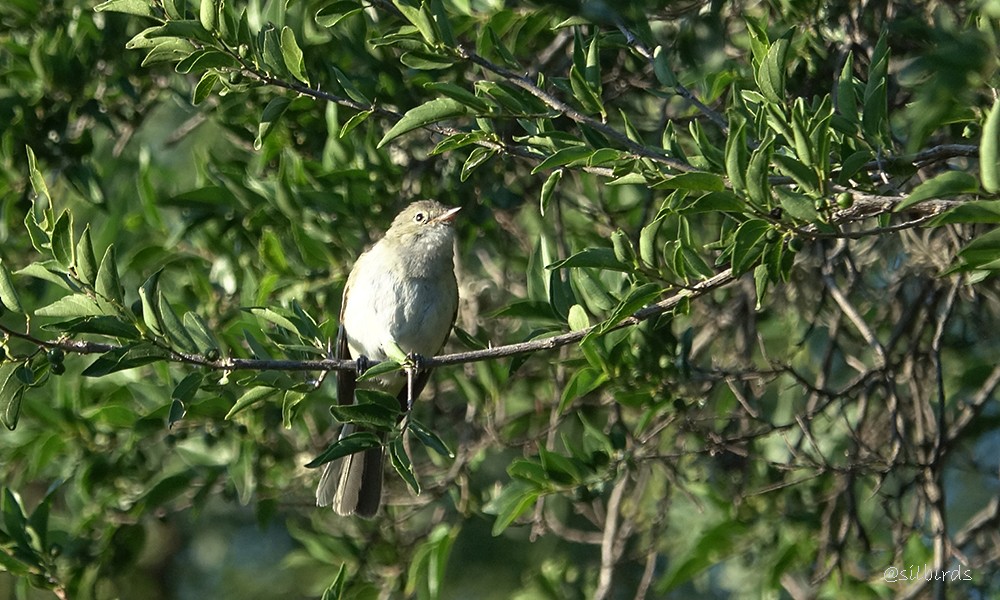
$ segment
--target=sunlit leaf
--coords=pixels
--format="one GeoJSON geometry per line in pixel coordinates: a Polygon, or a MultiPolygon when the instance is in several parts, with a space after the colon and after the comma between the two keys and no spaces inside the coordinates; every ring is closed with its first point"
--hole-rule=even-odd
{"type": "Polygon", "coordinates": [[[978,188],[978,182],[974,176],[964,171],[947,171],[919,185],[903,200],[895,206],[894,211],[898,212],[916,204],[930,199],[951,197],[959,194],[975,192],[978,188]]]}
{"type": "Polygon", "coordinates": [[[393,139],[411,131],[446,119],[466,115],[469,109],[466,105],[450,98],[437,98],[407,111],[400,120],[395,123],[377,144],[379,148],[393,139]]]}
{"type": "Polygon", "coordinates": [[[279,390],[274,388],[261,386],[252,387],[242,394],[236,401],[225,416],[225,420],[230,420],[236,415],[257,403],[262,401],[276,394],[279,390]]]}
{"type": "Polygon", "coordinates": [[[997,98],[989,113],[983,128],[980,150],[980,175],[983,187],[987,192],[994,193],[1000,192],[1000,98],[997,98]]]}

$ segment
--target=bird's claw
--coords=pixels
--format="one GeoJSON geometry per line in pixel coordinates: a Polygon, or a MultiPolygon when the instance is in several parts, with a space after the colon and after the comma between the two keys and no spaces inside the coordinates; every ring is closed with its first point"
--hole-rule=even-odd
{"type": "Polygon", "coordinates": [[[425,358],[419,354],[410,352],[406,357],[406,361],[403,366],[406,369],[414,371],[419,371],[423,370],[423,365],[425,358]]]}

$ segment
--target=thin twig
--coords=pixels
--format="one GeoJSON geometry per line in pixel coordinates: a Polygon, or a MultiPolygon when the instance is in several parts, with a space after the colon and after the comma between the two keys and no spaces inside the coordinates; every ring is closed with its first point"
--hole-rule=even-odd
{"type": "Polygon", "coordinates": [[[610,593],[614,568],[618,558],[616,551],[616,543],[620,505],[626,488],[628,479],[626,475],[621,475],[612,490],[607,503],[601,548],[601,563],[598,584],[593,596],[594,600],[602,600],[608,597],[610,593]]]}

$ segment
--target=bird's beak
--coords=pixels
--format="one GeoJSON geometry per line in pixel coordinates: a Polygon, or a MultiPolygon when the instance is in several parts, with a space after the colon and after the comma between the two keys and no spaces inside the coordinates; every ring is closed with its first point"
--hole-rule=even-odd
{"type": "Polygon", "coordinates": [[[440,223],[450,223],[454,220],[456,215],[461,209],[461,207],[457,207],[447,210],[447,211],[431,220],[431,222],[440,223]]]}

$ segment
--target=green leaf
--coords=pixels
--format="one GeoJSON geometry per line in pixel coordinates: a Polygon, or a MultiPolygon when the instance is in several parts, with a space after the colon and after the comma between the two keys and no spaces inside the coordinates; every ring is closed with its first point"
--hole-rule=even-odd
{"type": "Polygon", "coordinates": [[[484,131],[478,131],[470,133],[457,133],[446,137],[440,142],[435,147],[430,153],[432,155],[438,155],[458,149],[468,145],[475,144],[489,137],[484,131]]]}
{"type": "Polygon", "coordinates": [[[725,190],[725,183],[722,177],[711,173],[703,172],[690,172],[668,177],[658,182],[651,186],[655,189],[679,189],[701,191],[715,191],[720,192],[725,190]]]}
{"type": "Polygon", "coordinates": [[[746,203],[729,190],[722,192],[711,192],[700,197],[690,204],[686,206],[679,208],[678,212],[685,215],[692,214],[710,212],[725,212],[740,213],[746,210],[746,203]]]}
{"type": "Polygon", "coordinates": [[[495,155],[498,151],[492,148],[476,147],[470,154],[463,165],[460,174],[460,181],[466,181],[476,168],[487,161],[495,155]]]}
{"type": "Polygon", "coordinates": [[[320,26],[329,28],[337,25],[341,20],[359,13],[364,9],[356,0],[342,0],[327,5],[317,11],[315,15],[315,20],[320,26]]]}
{"type": "Polygon", "coordinates": [[[23,313],[23,309],[16,289],[13,283],[10,272],[0,258],[0,303],[9,310],[18,313],[23,313]]]}
{"type": "Polygon", "coordinates": [[[330,411],[339,422],[365,425],[382,430],[388,430],[394,427],[398,419],[400,412],[399,404],[395,397],[380,391],[357,389],[357,403],[347,405],[339,404],[331,405],[330,411]]]}
{"type": "Polygon", "coordinates": [[[217,0],[200,0],[199,18],[203,28],[207,31],[212,32],[216,30],[218,11],[217,0]]]}
{"type": "Polygon", "coordinates": [[[584,72],[587,83],[595,92],[599,97],[602,92],[602,85],[600,68],[599,45],[599,36],[594,34],[588,47],[584,72]]]}
{"type": "MultiPolygon", "coordinates": [[[[36,218],[32,211],[25,215],[24,223],[33,247],[40,253],[48,254],[51,249],[51,242],[50,237],[39,225],[34,218],[36,218]]],[[[38,206],[37,195],[36,200],[32,206],[38,206]]]]}
{"type": "Polygon", "coordinates": [[[726,173],[734,190],[741,191],[745,188],[745,176],[749,161],[749,152],[747,143],[746,120],[735,110],[730,112],[729,119],[729,134],[726,140],[725,155],[726,173]]]}
{"type": "Polygon", "coordinates": [[[994,229],[974,239],[959,251],[958,257],[962,262],[962,270],[981,269],[993,271],[1000,270],[1000,229],[994,229]]]}
{"type": "Polygon", "coordinates": [[[731,260],[733,272],[735,276],[741,275],[754,265],[763,252],[766,241],[767,234],[771,229],[771,225],[766,221],[758,219],[751,219],[741,224],[736,231],[731,260]]]}
{"type": "Polygon", "coordinates": [[[271,358],[270,354],[267,348],[262,345],[249,330],[244,329],[243,332],[246,343],[254,357],[258,359],[266,360],[271,358]]]}
{"type": "MultiPolygon", "coordinates": [[[[429,10],[430,17],[443,46],[452,47],[456,47],[456,41],[449,18],[449,15],[442,0],[424,0],[423,4],[425,8],[429,10]]],[[[452,7],[451,2],[448,7],[452,7]]]]}
{"type": "Polygon", "coordinates": [[[520,481],[516,481],[505,486],[499,496],[490,501],[488,505],[484,508],[484,512],[495,514],[496,518],[492,530],[493,536],[499,536],[515,520],[535,505],[541,494],[540,490],[535,485],[520,481]]]}
{"type": "Polygon", "coordinates": [[[102,12],[116,12],[129,14],[146,17],[155,18],[155,14],[152,11],[149,0],[106,0],[94,8],[95,11],[102,12]]]}
{"type": "Polygon", "coordinates": [[[417,29],[428,45],[435,46],[439,41],[430,15],[425,3],[418,7],[414,7],[405,0],[393,0],[393,4],[398,8],[403,17],[411,23],[417,29]]]}
{"type": "Polygon", "coordinates": [[[82,317],[103,315],[103,312],[95,300],[83,294],[73,294],[61,298],[50,304],[40,308],[35,311],[35,316],[48,317],[82,317]]]}
{"type": "Polygon", "coordinates": [[[773,160],[777,167],[779,172],[790,177],[804,190],[814,192],[819,190],[820,183],[817,173],[804,163],[797,159],[787,155],[775,154],[773,160]]]}
{"type": "Polygon", "coordinates": [[[770,201],[770,187],[768,179],[768,168],[772,153],[773,137],[760,145],[752,155],[749,162],[746,180],[747,194],[751,200],[761,206],[767,206],[770,201]]]}
{"type": "Polygon", "coordinates": [[[677,559],[670,567],[659,582],[656,590],[659,595],[665,595],[674,588],[693,580],[695,576],[717,564],[720,556],[728,556],[732,554],[735,541],[742,538],[742,534],[746,532],[746,526],[733,519],[725,519],[706,530],[694,535],[686,551],[678,553],[677,559]]]}
{"type": "Polygon", "coordinates": [[[205,101],[213,92],[220,81],[218,73],[211,71],[206,71],[196,85],[192,95],[192,104],[196,106],[205,101]]]}
{"type": "Polygon", "coordinates": [[[161,319],[158,313],[157,290],[159,278],[163,270],[157,271],[147,279],[138,291],[141,303],[143,321],[150,331],[157,335],[165,335],[161,325],[161,319]]]}
{"type": "Polygon", "coordinates": [[[258,32],[257,37],[258,41],[257,45],[260,49],[260,60],[263,64],[263,68],[271,74],[280,78],[286,78],[291,75],[286,66],[282,48],[280,32],[275,26],[273,22],[269,22],[258,32]]]}
{"type": "Polygon", "coordinates": [[[198,372],[192,372],[186,376],[176,385],[171,394],[171,398],[186,403],[191,402],[202,384],[204,377],[202,373],[198,372]]]}
{"type": "Polygon", "coordinates": [[[98,295],[120,306],[124,303],[123,296],[124,291],[118,275],[116,256],[114,245],[112,244],[107,249],[103,257],[96,276],[95,289],[98,295]]]}
{"type": "Polygon", "coordinates": [[[771,102],[779,104],[784,102],[785,88],[785,69],[789,45],[789,40],[787,35],[772,43],[764,59],[761,63],[756,74],[759,88],[764,97],[771,102]]]}
{"type": "Polygon", "coordinates": [[[380,438],[376,433],[369,431],[356,431],[340,438],[314,459],[305,465],[306,468],[318,468],[324,464],[352,454],[381,446],[382,442],[380,438]]]}
{"type": "Polygon", "coordinates": [[[486,29],[486,38],[489,42],[490,46],[494,49],[506,66],[516,68],[520,66],[516,59],[503,43],[496,31],[492,22],[486,29]]]}
{"type": "Polygon", "coordinates": [[[27,553],[30,547],[30,543],[26,529],[27,519],[22,500],[18,494],[6,486],[3,490],[3,496],[1,504],[3,516],[5,533],[13,539],[22,553],[27,553]]]}
{"type": "Polygon", "coordinates": [[[176,62],[182,60],[192,54],[197,48],[192,43],[185,39],[164,37],[150,50],[142,61],[141,66],[145,67],[160,62],[176,62]]]}
{"type": "Polygon", "coordinates": [[[547,473],[542,465],[537,460],[531,459],[517,459],[510,464],[507,469],[508,474],[513,478],[519,479],[536,484],[540,486],[549,486],[551,482],[547,473]]]}
{"type": "Polygon", "coordinates": [[[76,273],[80,280],[87,284],[92,284],[96,281],[97,267],[96,259],[92,243],[89,223],[85,228],[76,246],[75,257],[75,267],[76,273]]]}
{"type": "Polygon", "coordinates": [[[51,239],[52,255],[59,264],[68,270],[74,263],[74,243],[73,220],[72,214],[68,210],[64,210],[56,221],[51,233],[51,239]]]}
{"type": "Polygon", "coordinates": [[[341,600],[343,596],[343,593],[346,581],[346,562],[342,563],[334,579],[322,594],[321,600],[341,600]]]}
{"type": "Polygon", "coordinates": [[[305,393],[294,390],[286,390],[282,400],[282,421],[283,427],[287,430],[292,429],[296,413],[296,409],[299,405],[307,396],[305,393]]]}
{"type": "Polygon", "coordinates": [[[606,283],[601,280],[600,274],[598,270],[585,268],[571,270],[571,280],[574,284],[585,306],[593,313],[601,313],[612,308],[617,305],[617,300],[608,292],[606,283]]]}
{"type": "Polygon", "coordinates": [[[639,256],[643,265],[652,268],[656,268],[658,264],[657,255],[656,239],[664,217],[658,217],[643,227],[640,232],[639,247],[639,256]]]}
{"type": "Polygon", "coordinates": [[[228,54],[214,49],[204,49],[193,53],[183,60],[179,61],[175,68],[178,73],[184,73],[201,72],[208,69],[229,68],[235,68],[239,66],[238,61],[228,54]]]}
{"type": "Polygon", "coordinates": [[[191,311],[184,314],[183,321],[185,328],[190,334],[194,340],[200,352],[204,353],[213,350],[217,350],[219,346],[218,342],[205,322],[199,315],[191,311]]]}
{"type": "Polygon", "coordinates": [[[574,254],[569,257],[546,266],[545,269],[579,268],[594,268],[617,271],[628,272],[632,271],[631,266],[623,264],[615,255],[614,249],[609,248],[587,248],[574,254]]]}
{"type": "Polygon", "coordinates": [[[177,314],[162,293],[158,293],[158,305],[157,307],[165,333],[174,345],[187,352],[192,353],[198,352],[199,348],[177,314]]]}
{"type": "Polygon", "coordinates": [[[356,113],[348,119],[339,131],[339,137],[342,139],[346,137],[351,131],[366,120],[373,114],[373,110],[364,110],[356,113]]]}
{"type": "Polygon", "coordinates": [[[148,489],[133,506],[133,510],[140,510],[146,507],[158,507],[188,491],[195,476],[195,472],[189,469],[177,474],[167,476],[157,482],[148,489]]]}
{"type": "Polygon", "coordinates": [[[22,367],[24,363],[12,362],[0,363],[0,423],[10,430],[14,430],[19,418],[21,402],[21,397],[26,386],[15,374],[22,367]]]}
{"type": "Polygon", "coordinates": [[[285,26],[281,31],[280,37],[281,51],[285,66],[294,77],[300,81],[308,85],[309,81],[305,73],[305,65],[302,51],[298,44],[294,33],[289,27],[285,26]]]}
{"type": "Polygon", "coordinates": [[[399,59],[402,64],[413,69],[420,70],[439,70],[449,68],[455,64],[455,59],[449,56],[422,51],[410,51],[401,55],[399,59]]]}
{"type": "Polygon", "coordinates": [[[165,351],[160,348],[148,343],[141,343],[121,348],[103,354],[81,373],[88,377],[101,377],[111,373],[134,368],[162,360],[168,357],[165,351]]]}
{"type": "Polygon", "coordinates": [[[851,123],[860,123],[857,99],[857,92],[853,74],[853,51],[849,51],[846,58],[838,79],[837,86],[837,110],[842,115],[851,123]]]}
{"type": "Polygon", "coordinates": [[[818,221],[820,217],[815,207],[815,201],[809,196],[788,189],[784,187],[777,187],[776,191],[781,208],[786,214],[794,219],[810,223],[814,223],[818,221]]]}
{"type": "Polygon", "coordinates": [[[438,454],[447,458],[454,459],[455,455],[451,450],[439,436],[417,420],[411,417],[408,422],[409,430],[427,447],[433,450],[438,454]]]}
{"type": "Polygon", "coordinates": [[[611,233],[611,238],[613,249],[616,259],[625,265],[635,265],[636,259],[635,251],[631,241],[623,230],[620,228],[611,233]]]}
{"type": "Polygon", "coordinates": [[[72,292],[78,290],[78,286],[75,285],[54,261],[49,260],[42,263],[32,263],[14,273],[14,275],[26,275],[47,281],[67,290],[72,292]]]}
{"type": "Polygon", "coordinates": [[[589,317],[588,316],[585,309],[579,304],[574,304],[569,308],[567,321],[569,326],[572,331],[581,331],[590,327],[589,317]]]}
{"type": "Polygon", "coordinates": [[[219,17],[219,10],[218,3],[224,0],[201,0],[201,6],[198,12],[198,17],[201,22],[201,26],[205,28],[205,31],[215,31],[217,22],[219,17]]]}
{"type": "Polygon", "coordinates": [[[399,475],[409,486],[415,495],[420,493],[420,487],[413,470],[411,461],[407,453],[402,437],[397,437],[389,447],[389,452],[391,464],[399,475]]]}
{"type": "Polygon", "coordinates": [[[491,108],[488,102],[466,89],[454,84],[446,82],[429,82],[424,84],[423,88],[440,93],[467,106],[477,113],[488,113],[491,108]]]}
{"type": "Polygon", "coordinates": [[[360,382],[367,381],[381,376],[387,373],[390,373],[398,371],[402,368],[402,363],[394,360],[384,360],[370,367],[363,373],[358,376],[357,381],[360,382]]]}
{"type": "MultiPolygon", "coordinates": [[[[44,177],[38,167],[35,155],[31,147],[27,145],[26,149],[29,171],[29,177],[35,197],[32,201],[32,211],[26,217],[26,223],[30,220],[32,224],[45,230],[50,226],[53,218],[51,198],[44,177]]],[[[37,243],[35,247],[41,251],[37,243]]]]}
{"type": "Polygon", "coordinates": [[[666,54],[662,46],[658,45],[654,50],[653,55],[653,62],[654,74],[659,82],[663,85],[669,88],[673,88],[677,86],[678,82],[675,75],[670,67],[666,54]]]}
{"type": "Polygon", "coordinates": [[[902,201],[894,207],[893,212],[899,212],[911,206],[930,199],[951,197],[959,194],[976,192],[978,188],[978,182],[974,176],[964,171],[947,171],[919,185],[902,201]]]}
{"type": "Polygon", "coordinates": [[[168,411],[167,422],[168,429],[172,429],[173,425],[182,420],[186,414],[186,409],[184,401],[173,397],[168,411]]]}
{"type": "Polygon", "coordinates": [[[464,115],[468,113],[468,107],[461,103],[450,98],[437,98],[407,111],[399,121],[394,124],[379,142],[377,146],[381,147],[393,139],[413,130],[445,119],[464,115]]]}
{"type": "Polygon", "coordinates": [[[559,150],[553,153],[532,169],[532,174],[536,174],[542,171],[566,165],[590,157],[593,151],[589,148],[585,146],[571,146],[559,150]]]}
{"type": "Polygon", "coordinates": [[[550,479],[561,484],[575,484],[580,483],[582,476],[581,471],[575,462],[571,459],[558,453],[547,450],[543,445],[538,448],[540,461],[550,479]]]}
{"type": "Polygon", "coordinates": [[[253,405],[270,397],[276,394],[279,390],[273,387],[261,386],[257,386],[249,389],[240,396],[225,416],[225,420],[230,420],[239,413],[253,405]]]}
{"type": "Polygon", "coordinates": [[[1000,223],[1000,200],[981,200],[975,201],[963,202],[929,221],[928,225],[932,227],[955,223],[1000,223]]]}
{"type": "Polygon", "coordinates": [[[612,311],[606,320],[589,332],[581,342],[582,346],[593,338],[605,334],[623,320],[648,304],[662,294],[663,288],[656,283],[649,282],[636,286],[634,286],[612,311]]]}
{"type": "Polygon", "coordinates": [[[697,252],[686,243],[679,243],[677,245],[673,259],[674,266],[678,273],[682,275],[687,281],[692,275],[702,279],[706,279],[714,275],[714,272],[697,252]]]}
{"type": "Polygon", "coordinates": [[[229,464],[229,477],[235,487],[239,503],[244,506],[249,504],[257,485],[255,466],[257,464],[256,447],[253,441],[247,439],[240,447],[240,451],[237,459],[229,464]]]}
{"type": "Polygon", "coordinates": [[[254,143],[254,149],[259,151],[262,146],[263,142],[273,130],[277,122],[286,110],[291,101],[287,98],[282,96],[277,96],[272,99],[264,109],[258,129],[258,134],[254,143]]]}
{"type": "Polygon", "coordinates": [[[754,268],[754,275],[756,298],[755,310],[761,310],[763,300],[765,297],[768,286],[769,276],[769,267],[766,263],[761,263],[754,268]]]}
{"type": "Polygon", "coordinates": [[[873,156],[869,150],[860,150],[844,158],[837,179],[838,183],[849,186],[851,178],[867,163],[872,160],[873,156]]]}
{"type": "Polygon", "coordinates": [[[285,255],[285,252],[282,241],[271,226],[266,226],[263,230],[258,247],[258,254],[262,262],[270,269],[282,273],[287,273],[290,269],[288,260],[285,255]]]}
{"type": "Polygon", "coordinates": [[[559,182],[562,178],[564,170],[558,169],[553,171],[542,185],[540,197],[540,214],[544,217],[549,204],[559,182]]]}
{"type": "Polygon", "coordinates": [[[558,409],[558,414],[564,414],[566,410],[574,400],[592,392],[605,383],[608,379],[607,374],[602,371],[589,367],[585,367],[576,370],[564,387],[558,409]]]}
{"type": "Polygon", "coordinates": [[[606,111],[602,102],[599,91],[590,85],[586,78],[585,71],[573,65],[570,70],[570,82],[574,97],[578,101],[585,111],[592,113],[599,113],[604,118],[606,118],[606,111]]]}
{"type": "Polygon", "coordinates": [[[370,106],[372,103],[353,83],[342,71],[335,67],[331,67],[335,77],[342,88],[349,98],[362,105],[370,106]]]}
{"type": "Polygon", "coordinates": [[[875,145],[887,148],[890,144],[888,129],[887,82],[889,59],[889,53],[886,34],[882,32],[873,51],[867,81],[864,92],[862,120],[862,128],[867,139],[875,145]]]}
{"type": "Polygon", "coordinates": [[[119,338],[136,340],[140,338],[138,330],[132,324],[113,316],[92,316],[74,318],[69,320],[43,325],[43,329],[70,334],[88,333],[119,338]]]}
{"type": "Polygon", "coordinates": [[[293,322],[287,317],[269,308],[250,308],[245,310],[269,322],[285,329],[291,332],[295,332],[297,328],[293,322]]]}
{"type": "Polygon", "coordinates": [[[987,117],[983,127],[979,161],[980,167],[980,175],[983,187],[989,193],[1000,193],[1000,98],[997,98],[987,117]]]}

